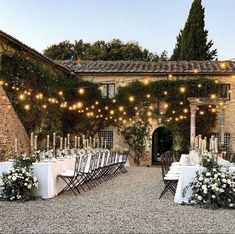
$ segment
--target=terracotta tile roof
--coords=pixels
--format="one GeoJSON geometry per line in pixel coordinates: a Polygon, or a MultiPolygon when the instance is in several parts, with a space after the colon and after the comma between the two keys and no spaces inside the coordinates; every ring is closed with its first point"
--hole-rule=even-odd
{"type": "Polygon", "coordinates": [[[76,61],[67,60],[63,61],[55,61],[64,66],[72,72],[77,73],[140,73],[161,75],[168,74],[172,74],[187,75],[194,74],[205,75],[216,74],[220,75],[225,74],[235,74],[235,61],[183,61],[155,62],[133,61],[82,61],[81,64],[77,64],[76,61]]]}
{"type": "MultiPolygon", "coordinates": [[[[15,46],[20,47],[18,48],[23,49],[29,53],[34,55],[35,56],[39,59],[45,62],[46,62],[60,70],[69,74],[70,74],[70,70],[69,70],[61,64],[55,63],[54,61],[43,55],[34,49],[28,46],[12,36],[6,33],[1,30],[0,31],[0,36],[1,37],[5,39],[10,43],[15,46]]],[[[1,42],[1,38],[0,38],[0,42],[1,42]]]]}

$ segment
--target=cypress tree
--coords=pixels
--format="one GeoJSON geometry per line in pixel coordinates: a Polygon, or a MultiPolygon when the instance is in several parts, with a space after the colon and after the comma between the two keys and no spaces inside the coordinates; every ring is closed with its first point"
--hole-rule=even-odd
{"type": "Polygon", "coordinates": [[[208,38],[208,32],[205,28],[205,9],[202,5],[202,0],[194,0],[191,7],[188,18],[185,24],[184,28],[177,38],[177,43],[172,56],[172,59],[177,60],[211,60],[215,59],[217,55],[217,49],[210,50],[213,45],[212,41],[207,42],[208,38]]]}

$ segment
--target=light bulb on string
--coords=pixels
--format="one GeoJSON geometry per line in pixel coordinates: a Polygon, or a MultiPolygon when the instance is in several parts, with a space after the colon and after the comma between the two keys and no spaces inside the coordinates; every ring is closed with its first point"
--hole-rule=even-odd
{"type": "Polygon", "coordinates": [[[131,96],[128,98],[130,102],[134,102],[135,99],[134,96],[131,96]]]}
{"type": "Polygon", "coordinates": [[[82,95],[85,93],[85,89],[83,88],[79,88],[78,92],[81,96],[82,95]]]}

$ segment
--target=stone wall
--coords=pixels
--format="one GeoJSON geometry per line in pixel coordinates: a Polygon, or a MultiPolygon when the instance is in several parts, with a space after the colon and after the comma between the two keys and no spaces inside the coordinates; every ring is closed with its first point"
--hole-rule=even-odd
{"type": "MultiPolygon", "coordinates": [[[[227,101],[225,105],[225,127],[224,129],[226,133],[230,133],[230,149],[235,153],[235,98],[234,94],[235,86],[235,75],[228,74],[223,76],[217,76],[211,75],[206,77],[217,80],[221,83],[226,84],[230,84],[231,86],[230,100],[227,101]]],[[[105,75],[95,74],[79,74],[79,78],[89,81],[97,83],[115,83],[116,89],[120,86],[125,85],[132,81],[136,80],[140,80],[147,79],[150,81],[152,81],[166,78],[164,77],[144,75],[125,75],[109,74],[105,75]]],[[[141,159],[141,165],[143,166],[152,165],[152,144],[151,139],[152,133],[158,126],[155,124],[152,129],[150,136],[149,149],[146,153],[141,159]]],[[[123,142],[122,136],[118,134],[116,130],[113,129],[115,136],[115,143],[123,147],[127,147],[123,142]]],[[[217,125],[214,131],[219,133],[219,125],[217,125]]],[[[198,128],[196,133],[200,134],[200,130],[198,128]]],[[[134,160],[131,160],[132,165],[134,160]]],[[[182,79],[184,77],[179,77],[182,79]]]]}
{"type": "Polygon", "coordinates": [[[17,115],[2,86],[0,86],[0,161],[5,160],[9,158],[13,158],[14,157],[15,145],[15,138],[17,138],[19,143],[19,151],[24,152],[29,152],[30,147],[29,143],[29,139],[24,127],[17,115]]]}

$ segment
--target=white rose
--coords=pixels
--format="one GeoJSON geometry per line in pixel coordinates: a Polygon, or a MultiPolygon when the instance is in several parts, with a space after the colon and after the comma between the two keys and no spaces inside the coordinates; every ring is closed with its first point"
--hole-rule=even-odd
{"type": "Polygon", "coordinates": [[[37,177],[33,177],[33,181],[36,182],[37,182],[37,177]]]}
{"type": "Polygon", "coordinates": [[[228,178],[227,182],[230,186],[231,183],[231,180],[229,179],[228,178]]]}
{"type": "Polygon", "coordinates": [[[211,174],[212,173],[208,172],[207,171],[206,176],[211,176],[211,174]]]}
{"type": "Polygon", "coordinates": [[[203,199],[202,196],[199,196],[196,198],[200,201],[203,199]]]}
{"type": "Polygon", "coordinates": [[[222,182],[225,183],[228,181],[226,179],[222,179],[222,182]]]}
{"type": "Polygon", "coordinates": [[[199,181],[203,181],[203,177],[200,176],[199,179],[199,181]]]}
{"type": "Polygon", "coordinates": [[[218,174],[214,174],[214,177],[215,179],[218,178],[218,174]]]}
{"type": "Polygon", "coordinates": [[[29,184],[25,183],[23,184],[26,186],[29,184]]]}
{"type": "Polygon", "coordinates": [[[215,199],[217,197],[214,195],[212,195],[212,198],[215,199]]]}
{"type": "Polygon", "coordinates": [[[209,181],[209,179],[207,178],[203,180],[205,181],[203,182],[208,183],[209,181]]]}
{"type": "Polygon", "coordinates": [[[27,187],[29,189],[33,188],[32,187],[30,183],[27,187]]]}
{"type": "Polygon", "coordinates": [[[13,176],[8,176],[9,181],[12,177],[13,176]]]}
{"type": "Polygon", "coordinates": [[[13,176],[12,179],[14,181],[16,181],[17,177],[15,176],[13,176]]]}
{"type": "Polygon", "coordinates": [[[220,191],[221,193],[225,191],[223,189],[219,189],[219,193],[220,191]]]}
{"type": "Polygon", "coordinates": [[[208,187],[206,185],[202,185],[202,189],[206,189],[208,187]]]}

